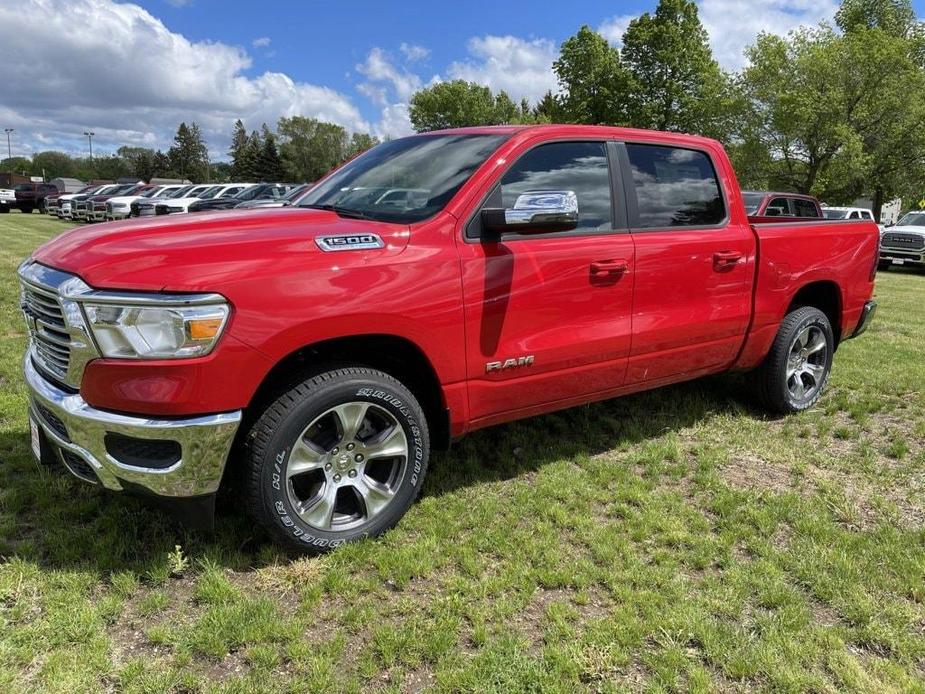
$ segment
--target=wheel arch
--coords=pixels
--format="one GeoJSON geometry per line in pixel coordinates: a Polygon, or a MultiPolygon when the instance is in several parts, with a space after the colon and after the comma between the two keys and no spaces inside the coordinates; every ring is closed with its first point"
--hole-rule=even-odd
{"type": "Polygon", "coordinates": [[[829,320],[834,334],[836,346],[840,343],[842,330],[843,300],[841,288],[837,283],[831,280],[816,280],[801,287],[792,298],[785,312],[785,316],[797,309],[803,307],[814,307],[823,312],[829,320]]]}
{"type": "Polygon", "coordinates": [[[327,339],[307,344],[289,353],[272,367],[258,387],[246,408],[242,431],[247,431],[266,406],[286,390],[309,377],[326,370],[345,366],[364,366],[382,371],[396,378],[410,390],[419,401],[427,419],[432,449],[445,451],[450,445],[449,412],[444,391],[436,370],[430,360],[419,346],[407,338],[391,334],[362,334],[327,339]]]}

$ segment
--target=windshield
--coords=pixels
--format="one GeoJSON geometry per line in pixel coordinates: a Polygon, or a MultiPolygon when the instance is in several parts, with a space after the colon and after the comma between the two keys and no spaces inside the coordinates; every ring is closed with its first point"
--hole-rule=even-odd
{"type": "Polygon", "coordinates": [[[756,192],[743,192],[743,198],[746,211],[748,215],[754,215],[758,210],[765,195],[764,193],[756,192]]]}
{"type": "Polygon", "coordinates": [[[223,186],[218,185],[216,186],[212,186],[197,194],[197,197],[202,200],[214,198],[223,188],[223,186]]]}
{"type": "Polygon", "coordinates": [[[902,217],[897,224],[899,226],[925,226],[925,212],[910,212],[902,217]]]}
{"type": "Polygon", "coordinates": [[[154,187],[143,191],[143,192],[139,193],[139,196],[145,198],[149,198],[154,196],[162,190],[158,187],[154,187]]]}
{"type": "Polygon", "coordinates": [[[193,189],[194,186],[188,185],[175,190],[163,196],[168,199],[174,199],[178,198],[185,197],[188,192],[193,189]]]}
{"type": "Polygon", "coordinates": [[[835,209],[827,208],[823,210],[823,215],[825,219],[830,219],[834,220],[841,219],[846,219],[849,214],[849,210],[841,210],[835,209]]]}
{"type": "Polygon", "coordinates": [[[415,136],[384,142],[344,165],[313,188],[297,203],[302,207],[319,207],[334,206],[378,220],[404,224],[424,220],[439,212],[474,172],[508,136],[504,135],[445,134],[415,136]]]}
{"type": "Polygon", "coordinates": [[[294,188],[285,195],[282,199],[286,200],[291,202],[297,199],[305,193],[311,186],[311,184],[301,184],[294,188]]]}
{"type": "Polygon", "coordinates": [[[269,191],[273,186],[264,184],[253,186],[242,191],[233,196],[234,199],[240,201],[246,201],[264,197],[270,197],[269,191]]]}

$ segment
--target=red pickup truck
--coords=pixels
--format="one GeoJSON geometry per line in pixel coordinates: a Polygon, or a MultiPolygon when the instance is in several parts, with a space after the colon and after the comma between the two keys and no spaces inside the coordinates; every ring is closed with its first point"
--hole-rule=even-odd
{"type": "Polygon", "coordinates": [[[293,207],[118,222],[68,232],[39,248],[19,269],[31,342],[24,362],[35,450],[40,459],[62,461],[76,476],[114,490],[139,491],[178,500],[210,519],[218,486],[233,468],[243,475],[248,511],[280,541],[308,551],[322,551],[349,540],[381,533],[399,520],[420,490],[431,450],[482,427],[730,370],[752,371],[757,393],[773,412],[804,411],[821,397],[838,344],[863,332],[872,317],[878,238],[877,225],[864,221],[750,224],[732,167],[720,143],[699,137],[607,127],[541,126],[475,128],[435,132],[384,142],[328,175],[293,207]]]}

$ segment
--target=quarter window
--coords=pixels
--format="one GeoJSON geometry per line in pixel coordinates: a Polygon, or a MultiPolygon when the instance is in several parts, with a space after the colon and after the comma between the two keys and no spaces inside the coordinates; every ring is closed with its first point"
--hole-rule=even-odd
{"type": "Polygon", "coordinates": [[[627,144],[626,147],[632,171],[638,206],[638,227],[643,228],[658,228],[682,226],[706,226],[718,224],[726,217],[725,206],[715,171],[708,156],[701,151],[654,145],[627,144]]]}
{"type": "Polygon", "coordinates": [[[519,195],[533,191],[572,191],[577,195],[579,218],[577,230],[613,230],[610,178],[605,144],[601,142],[559,142],[539,146],[525,153],[503,176],[501,182],[501,204],[504,209],[513,209],[519,195]]]}

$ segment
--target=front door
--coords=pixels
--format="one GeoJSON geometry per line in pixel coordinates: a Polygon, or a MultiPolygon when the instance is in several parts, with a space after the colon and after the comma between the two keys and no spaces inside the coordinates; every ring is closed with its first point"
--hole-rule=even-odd
{"type": "Polygon", "coordinates": [[[483,237],[478,213],[466,227],[460,243],[465,311],[467,368],[471,419],[502,420],[505,413],[541,408],[623,385],[631,343],[631,319],[634,267],[633,241],[626,229],[621,188],[614,184],[618,177],[615,146],[602,141],[565,141],[540,144],[520,153],[482,206],[512,209],[519,194],[536,191],[572,191],[577,195],[579,218],[577,229],[536,235],[510,233],[492,241],[483,237]]]}

